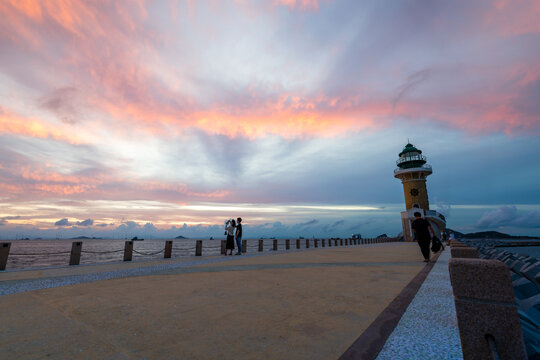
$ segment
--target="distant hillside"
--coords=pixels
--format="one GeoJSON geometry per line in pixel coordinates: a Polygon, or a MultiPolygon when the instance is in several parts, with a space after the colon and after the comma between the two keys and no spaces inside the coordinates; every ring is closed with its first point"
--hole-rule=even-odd
{"type": "Polygon", "coordinates": [[[186,237],[179,235],[181,236],[178,236],[174,239],[188,239],[186,237]]]}
{"type": "Polygon", "coordinates": [[[487,231],[471,233],[464,234],[460,232],[447,228],[447,232],[452,231],[456,238],[475,239],[489,238],[496,239],[539,239],[539,237],[523,236],[516,236],[503,233],[495,231],[487,231]]]}
{"type": "Polygon", "coordinates": [[[513,236],[503,233],[495,231],[482,231],[484,232],[479,232],[464,234],[463,238],[512,238],[513,236]]]}

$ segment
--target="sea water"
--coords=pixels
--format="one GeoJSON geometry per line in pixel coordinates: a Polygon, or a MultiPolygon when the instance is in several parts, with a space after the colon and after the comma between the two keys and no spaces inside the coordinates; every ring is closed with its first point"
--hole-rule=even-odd
{"type": "MultiPolygon", "coordinates": [[[[67,266],[69,262],[72,242],[79,241],[83,243],[80,264],[89,264],[123,262],[125,239],[51,239],[49,240],[4,240],[0,242],[11,242],[11,246],[6,269],[7,270],[67,266]]],[[[166,239],[146,239],[142,241],[133,241],[133,261],[163,259],[166,239]]],[[[189,257],[195,255],[196,239],[167,239],[173,241],[172,258],[189,257]]],[[[209,256],[219,255],[221,251],[221,239],[211,240],[203,239],[202,256],[209,256]]],[[[258,252],[258,240],[247,240],[248,252],[258,252]]],[[[273,241],[268,239],[264,241],[263,251],[272,251],[273,241]]],[[[282,250],[285,246],[285,240],[281,238],[278,242],[278,249],[282,250]]],[[[291,240],[291,249],[295,249],[295,240],[291,240]]],[[[302,248],[306,244],[302,243],[302,248]]]]}

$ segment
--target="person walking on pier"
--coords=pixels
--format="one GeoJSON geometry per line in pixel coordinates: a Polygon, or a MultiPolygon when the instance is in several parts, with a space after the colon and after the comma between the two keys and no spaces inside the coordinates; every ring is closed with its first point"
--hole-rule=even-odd
{"type": "Polygon", "coordinates": [[[227,255],[227,250],[231,250],[230,251],[229,255],[233,255],[232,252],[234,249],[234,230],[236,226],[235,221],[234,219],[230,219],[226,221],[225,225],[226,235],[227,233],[226,248],[225,255],[227,255]]]}
{"type": "Polygon", "coordinates": [[[430,256],[430,251],[431,233],[435,233],[434,232],[429,222],[421,217],[421,212],[415,212],[414,215],[415,219],[412,223],[412,229],[415,235],[415,239],[416,239],[420,247],[422,254],[424,258],[424,262],[429,262],[430,256]]]}
{"type": "Polygon", "coordinates": [[[235,237],[237,246],[238,247],[238,251],[237,255],[242,255],[242,223],[241,225],[242,220],[239,216],[237,219],[237,220],[235,237]]]}

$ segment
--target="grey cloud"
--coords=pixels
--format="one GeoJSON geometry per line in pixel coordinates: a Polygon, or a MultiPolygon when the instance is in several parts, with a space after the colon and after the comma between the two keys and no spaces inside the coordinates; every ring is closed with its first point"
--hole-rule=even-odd
{"type": "Polygon", "coordinates": [[[158,229],[151,223],[149,222],[147,223],[143,226],[145,230],[151,231],[155,231],[158,229]]]}
{"type": "Polygon", "coordinates": [[[335,222],[330,226],[333,228],[334,228],[344,225],[345,221],[344,220],[340,220],[335,222]]]}
{"type": "Polygon", "coordinates": [[[21,217],[19,216],[7,216],[5,217],[0,217],[0,226],[6,225],[8,223],[8,219],[9,220],[19,219],[21,217]]]}
{"type": "Polygon", "coordinates": [[[331,224],[327,224],[323,226],[322,225],[322,230],[325,232],[333,231],[334,230],[343,225],[344,225],[345,221],[343,220],[339,220],[331,224]]]}
{"type": "Polygon", "coordinates": [[[297,224],[297,226],[304,227],[311,226],[316,224],[320,222],[319,221],[315,219],[302,223],[297,224]]]}
{"type": "Polygon", "coordinates": [[[71,226],[75,225],[80,226],[92,226],[94,221],[91,219],[87,219],[81,222],[78,221],[74,223],[70,222],[69,222],[68,218],[64,218],[60,220],[56,222],[55,221],[55,226],[71,226]]]}
{"type": "Polygon", "coordinates": [[[42,97],[38,101],[40,106],[45,109],[49,110],[56,114],[62,121],[69,124],[73,124],[77,122],[80,115],[76,109],[76,105],[75,105],[77,93],[77,89],[72,87],[66,87],[57,89],[42,97]]]}
{"type": "Polygon", "coordinates": [[[92,226],[94,222],[92,219],[87,219],[81,222],[77,222],[76,225],[85,226],[92,226]]]}
{"type": "Polygon", "coordinates": [[[123,222],[119,227],[118,225],[118,229],[124,229],[131,230],[139,227],[139,226],[136,222],[132,221],[123,221],[123,222]]]}
{"type": "Polygon", "coordinates": [[[411,92],[420,85],[420,84],[428,79],[431,73],[431,69],[425,69],[412,74],[407,78],[407,82],[400,87],[396,96],[392,102],[392,112],[394,112],[396,107],[398,103],[406,94],[411,92]]]}
{"type": "Polygon", "coordinates": [[[494,228],[508,226],[513,226],[525,228],[540,228],[540,211],[535,210],[527,212],[521,212],[520,214],[515,206],[503,206],[498,209],[483,214],[477,224],[478,228],[494,228]]]}
{"type": "Polygon", "coordinates": [[[68,226],[72,225],[68,220],[67,218],[64,218],[60,220],[56,222],[55,221],[55,226],[68,226]]]}

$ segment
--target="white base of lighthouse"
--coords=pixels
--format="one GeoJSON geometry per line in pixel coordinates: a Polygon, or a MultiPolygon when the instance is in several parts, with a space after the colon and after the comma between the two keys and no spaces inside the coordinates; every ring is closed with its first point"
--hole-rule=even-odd
{"type": "Polygon", "coordinates": [[[404,241],[409,242],[415,241],[414,236],[412,229],[412,222],[415,219],[414,214],[416,212],[420,212],[422,215],[422,217],[429,221],[435,233],[434,235],[441,239],[441,234],[446,228],[446,222],[444,216],[436,211],[430,210],[426,210],[419,208],[412,208],[407,211],[401,211],[401,217],[403,232],[404,241]]]}

